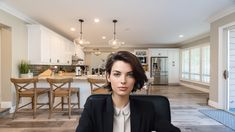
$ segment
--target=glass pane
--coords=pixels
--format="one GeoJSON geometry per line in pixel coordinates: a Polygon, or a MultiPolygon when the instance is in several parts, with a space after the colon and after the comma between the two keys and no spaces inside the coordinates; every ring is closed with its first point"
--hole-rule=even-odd
{"type": "Polygon", "coordinates": [[[191,80],[195,80],[199,81],[200,79],[200,48],[195,48],[191,49],[191,68],[190,66],[191,70],[190,68],[191,74],[190,73],[191,77],[190,75],[191,79],[191,80]]]}
{"type": "Polygon", "coordinates": [[[204,46],[206,47],[202,47],[202,82],[204,82],[209,83],[210,81],[210,46],[204,46]]]}

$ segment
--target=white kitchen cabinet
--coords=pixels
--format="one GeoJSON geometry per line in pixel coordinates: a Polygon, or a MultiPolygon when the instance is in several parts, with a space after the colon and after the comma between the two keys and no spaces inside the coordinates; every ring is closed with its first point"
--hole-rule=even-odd
{"type": "Polygon", "coordinates": [[[50,63],[50,35],[51,37],[50,32],[46,31],[46,29],[42,29],[44,28],[37,25],[28,25],[28,58],[30,62],[30,63],[35,64],[45,64],[50,63]]]}
{"type": "Polygon", "coordinates": [[[157,48],[152,48],[150,49],[149,50],[149,56],[158,57],[167,57],[168,55],[168,49],[163,48],[165,49],[157,48]]]}
{"type": "MultiPolygon", "coordinates": [[[[28,58],[31,64],[41,64],[60,65],[71,65],[71,57],[74,53],[75,52],[74,48],[75,48],[74,44],[69,40],[50,30],[40,25],[28,25],[28,58]]],[[[83,52],[81,49],[79,52],[83,52]]]]}

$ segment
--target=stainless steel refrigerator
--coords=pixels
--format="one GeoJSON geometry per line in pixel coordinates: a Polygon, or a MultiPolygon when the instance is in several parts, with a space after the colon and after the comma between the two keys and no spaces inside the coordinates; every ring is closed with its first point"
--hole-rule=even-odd
{"type": "Polygon", "coordinates": [[[162,84],[160,85],[164,84],[168,84],[168,57],[151,57],[151,70],[150,75],[153,79],[152,85],[153,83],[153,85],[162,84]]]}

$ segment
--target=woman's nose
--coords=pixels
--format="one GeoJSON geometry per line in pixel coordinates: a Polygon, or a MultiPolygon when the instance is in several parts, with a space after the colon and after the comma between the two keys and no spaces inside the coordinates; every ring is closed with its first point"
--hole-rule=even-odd
{"type": "Polygon", "coordinates": [[[121,78],[121,84],[125,84],[126,82],[126,78],[127,77],[123,76],[121,78]]]}

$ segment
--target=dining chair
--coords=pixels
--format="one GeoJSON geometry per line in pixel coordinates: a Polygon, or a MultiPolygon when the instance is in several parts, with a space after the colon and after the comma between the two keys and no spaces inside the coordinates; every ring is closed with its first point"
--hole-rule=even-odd
{"type": "Polygon", "coordinates": [[[47,93],[49,99],[49,88],[41,88],[37,87],[38,78],[34,78],[36,77],[32,78],[10,78],[11,82],[13,83],[15,87],[16,99],[16,105],[15,110],[13,115],[13,119],[15,119],[16,115],[16,114],[20,109],[29,105],[32,104],[33,116],[34,120],[36,117],[36,110],[43,106],[44,105],[49,105],[49,101],[46,103],[38,103],[38,98],[39,96],[47,93]],[[23,97],[29,97],[31,98],[31,102],[25,104],[21,106],[19,106],[20,104],[20,99],[23,97]],[[37,105],[39,105],[41,106],[37,108],[37,105]]]}
{"type": "Polygon", "coordinates": [[[64,110],[64,105],[67,104],[68,106],[68,110],[69,120],[71,117],[71,108],[73,108],[73,105],[78,105],[78,108],[80,108],[80,95],[79,88],[72,88],[71,85],[72,81],[73,83],[73,78],[47,78],[47,82],[49,83],[50,87],[50,102],[49,119],[51,118],[51,114],[54,112],[56,112],[55,110],[60,104],[63,112],[64,110]],[[77,94],[78,102],[76,103],[71,103],[71,98],[72,94],[77,94]],[[61,101],[57,104],[54,106],[56,96],[61,98],[61,101]],[[67,103],[64,102],[64,98],[67,98],[67,103]]]}
{"type": "Polygon", "coordinates": [[[108,89],[104,88],[105,84],[106,84],[106,80],[102,78],[103,79],[99,78],[88,78],[88,82],[90,83],[91,94],[109,94],[110,92],[108,89]]]}

